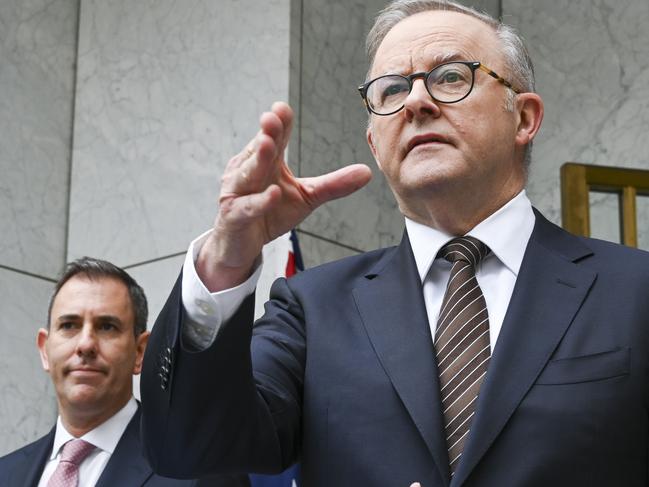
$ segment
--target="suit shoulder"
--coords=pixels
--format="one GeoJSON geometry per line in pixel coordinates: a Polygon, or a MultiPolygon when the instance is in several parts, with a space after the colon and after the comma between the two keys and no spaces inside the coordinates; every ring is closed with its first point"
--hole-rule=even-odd
{"type": "Polygon", "coordinates": [[[17,459],[24,458],[29,456],[35,451],[42,447],[44,442],[46,442],[48,439],[47,435],[36,440],[5,455],[0,458],[0,466],[4,465],[7,462],[11,462],[17,459]]]}
{"type": "Polygon", "coordinates": [[[536,223],[532,238],[548,249],[579,265],[593,268],[599,271],[629,273],[640,272],[648,276],[647,269],[649,265],[649,252],[607,241],[590,237],[576,236],[546,219],[537,211],[536,216],[536,223]]]}
{"type": "Polygon", "coordinates": [[[631,258],[643,260],[649,260],[649,252],[641,249],[631,247],[617,243],[590,237],[578,237],[582,242],[596,252],[598,252],[615,255],[623,255],[631,258]]]}
{"type": "Polygon", "coordinates": [[[632,261],[636,265],[639,263],[649,264],[649,252],[641,249],[631,247],[617,243],[589,237],[578,237],[584,244],[592,250],[594,254],[606,258],[616,257],[623,260],[623,262],[611,262],[612,265],[623,265],[632,261]]]}
{"type": "Polygon", "coordinates": [[[649,252],[639,249],[611,242],[593,238],[579,237],[583,244],[592,250],[592,255],[585,258],[577,263],[590,267],[599,272],[625,279],[635,279],[649,282],[649,252]]]}
{"type": "MultiPolygon", "coordinates": [[[[31,443],[0,457],[0,480],[4,481],[14,475],[23,476],[20,472],[30,467],[35,462],[39,462],[45,448],[52,449],[49,445],[52,439],[48,434],[31,443]]],[[[0,486],[5,484],[0,482],[0,486]]]]}

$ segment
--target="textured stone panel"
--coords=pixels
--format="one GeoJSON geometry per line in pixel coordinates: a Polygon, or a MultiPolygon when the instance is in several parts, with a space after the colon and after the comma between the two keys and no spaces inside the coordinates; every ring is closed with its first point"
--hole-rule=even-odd
{"type": "Polygon", "coordinates": [[[188,242],[212,223],[215,213],[221,173],[226,163],[257,132],[259,115],[276,99],[288,99],[289,60],[289,0],[273,0],[264,2],[231,0],[187,2],[168,0],[128,1],[84,0],[81,11],[71,201],[69,258],[92,253],[124,265],[130,265],[184,250],[188,242]]]}
{"type": "Polygon", "coordinates": [[[48,301],[53,287],[53,283],[0,268],[0,333],[3,337],[0,341],[0,456],[26,444],[45,434],[54,425],[56,418],[56,405],[53,388],[48,374],[42,370],[36,342],[37,332],[40,327],[46,326],[48,301]]]}
{"type": "Polygon", "coordinates": [[[65,256],[65,244],[68,180],[71,145],[74,72],[78,2],[65,0],[5,0],[0,3],[0,120],[0,220],[2,227],[0,234],[0,264],[53,278],[60,270],[65,256]]]}

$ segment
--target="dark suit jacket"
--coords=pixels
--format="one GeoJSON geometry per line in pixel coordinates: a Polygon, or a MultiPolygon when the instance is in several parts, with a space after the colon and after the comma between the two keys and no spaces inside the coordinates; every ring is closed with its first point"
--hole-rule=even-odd
{"type": "MultiPolygon", "coordinates": [[[[207,478],[200,480],[180,480],[162,477],[155,475],[143,455],[140,437],[140,408],[130,422],[118,443],[114,452],[97,482],[96,487],[243,487],[250,486],[246,477],[225,477],[207,478]]],[[[52,448],[55,434],[55,427],[48,434],[32,443],[18,450],[0,458],[0,487],[37,487],[43,470],[52,448]]]]}
{"type": "Polygon", "coordinates": [[[457,473],[450,479],[440,406],[438,375],[420,282],[407,236],[398,247],[371,252],[321,266],[274,284],[265,314],[252,329],[253,302],[250,297],[220,330],[214,345],[201,352],[188,351],[179,340],[183,316],[179,285],[175,288],[157,322],[147,348],[142,381],[144,444],[154,469],[162,474],[201,475],[211,471],[248,470],[277,471],[297,460],[302,462],[305,487],[406,487],[418,480],[424,487],[457,486],[509,487],[648,486],[649,438],[649,254],[610,243],[571,236],[536,213],[536,222],[478,401],[477,411],[457,473]]]}

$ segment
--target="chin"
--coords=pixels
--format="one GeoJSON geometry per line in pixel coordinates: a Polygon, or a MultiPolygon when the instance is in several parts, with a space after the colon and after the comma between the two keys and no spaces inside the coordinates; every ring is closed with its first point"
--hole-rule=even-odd
{"type": "Polygon", "coordinates": [[[412,173],[408,175],[408,177],[403,179],[400,183],[402,189],[400,192],[405,195],[412,197],[414,196],[421,197],[422,192],[436,192],[444,190],[444,188],[452,184],[454,178],[452,178],[447,174],[440,172],[423,171],[423,172],[412,173]]]}
{"type": "Polygon", "coordinates": [[[79,405],[90,404],[100,401],[103,394],[101,390],[94,386],[84,384],[74,386],[73,390],[68,392],[68,399],[71,404],[79,405]]]}

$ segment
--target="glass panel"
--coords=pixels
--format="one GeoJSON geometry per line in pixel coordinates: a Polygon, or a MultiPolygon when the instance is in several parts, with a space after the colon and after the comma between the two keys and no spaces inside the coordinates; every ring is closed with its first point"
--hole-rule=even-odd
{"type": "Polygon", "coordinates": [[[616,193],[607,193],[591,191],[589,194],[590,218],[590,229],[591,237],[597,238],[618,243],[621,242],[619,212],[619,195],[616,193]]]}
{"type": "Polygon", "coordinates": [[[644,196],[638,195],[636,199],[637,222],[638,236],[638,248],[645,250],[649,250],[649,196],[644,196]]]}

